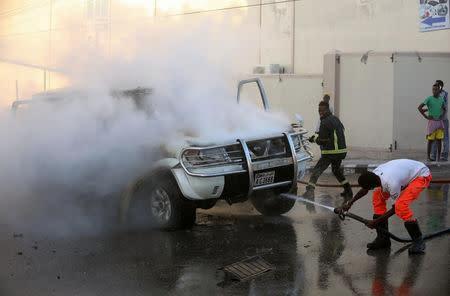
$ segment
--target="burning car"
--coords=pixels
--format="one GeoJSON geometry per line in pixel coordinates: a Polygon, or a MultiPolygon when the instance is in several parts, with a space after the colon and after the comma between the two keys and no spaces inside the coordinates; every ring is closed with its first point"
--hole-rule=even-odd
{"type": "MultiPolygon", "coordinates": [[[[295,205],[295,200],[279,197],[283,193],[290,192],[297,194],[297,183],[305,174],[307,161],[313,157],[304,135],[308,132],[302,128],[303,122],[300,116],[296,115],[299,122],[292,125],[291,130],[256,138],[239,139],[225,144],[214,145],[191,141],[176,155],[168,155],[155,163],[152,168],[129,184],[122,193],[120,199],[120,216],[122,221],[139,225],[153,225],[165,229],[175,229],[191,227],[195,221],[197,208],[208,209],[214,206],[217,201],[221,199],[231,204],[250,200],[254,207],[263,215],[280,215],[289,211],[295,205]]],[[[255,78],[239,82],[237,99],[239,103],[241,86],[248,83],[256,83],[265,109],[269,109],[265,91],[259,78],[255,78]]]]}
{"type": "MultiPolygon", "coordinates": [[[[288,129],[273,133],[278,129],[273,129],[265,135],[264,131],[257,136],[212,143],[200,135],[189,136],[189,132],[174,135],[178,147],[153,147],[142,149],[155,155],[151,160],[138,157],[141,168],[137,171],[129,171],[121,176],[139,175],[127,185],[127,179],[115,184],[114,192],[124,187],[118,200],[120,221],[132,225],[154,226],[165,229],[189,228],[195,221],[197,208],[208,209],[214,206],[218,200],[224,200],[230,204],[250,200],[257,211],[264,215],[280,215],[289,211],[295,205],[295,200],[279,197],[283,193],[290,192],[296,194],[298,181],[305,175],[307,161],[313,157],[308,147],[302,118],[297,114],[298,123],[283,127],[288,129]]],[[[60,89],[33,95],[31,100],[18,100],[13,103],[12,110],[20,118],[32,110],[39,110],[39,105],[51,110],[78,102],[77,109],[84,109],[90,98],[86,91],[70,89],[60,89]]],[[[129,104],[138,112],[129,115],[153,118],[158,111],[152,99],[152,88],[136,88],[132,89],[111,91],[106,99],[111,103],[110,98],[129,104]]],[[[102,158],[93,165],[84,163],[88,169],[93,167],[94,171],[82,170],[77,173],[95,177],[95,183],[109,182],[108,168],[115,167],[111,164],[104,166],[102,159],[115,156],[107,154],[108,147],[94,146],[103,151],[93,156],[86,157],[79,160],[102,158]]],[[[107,132],[112,126],[116,126],[116,111],[103,113],[91,112],[96,117],[92,122],[99,125],[99,134],[107,132]]],[[[257,78],[239,82],[237,100],[239,104],[242,86],[255,83],[264,108],[268,112],[269,106],[261,81],[257,78]]],[[[84,189],[93,182],[86,177],[74,182],[84,189]]],[[[67,165],[80,166],[76,161],[60,164],[61,168],[67,165]]],[[[85,150],[95,150],[89,143],[84,143],[85,150]]],[[[63,114],[59,115],[62,124],[66,120],[63,114]]],[[[68,142],[80,143],[69,137],[68,142]]],[[[169,136],[164,142],[172,142],[169,136]]],[[[58,110],[48,114],[59,114],[58,110]]],[[[116,141],[112,135],[110,141],[116,141]]],[[[117,103],[117,108],[124,106],[117,103]]],[[[75,139],[80,136],[75,132],[75,139]]],[[[58,130],[56,135],[64,131],[58,130]]],[[[37,116],[39,121],[43,116],[37,116]]],[[[148,124],[143,120],[142,125],[148,124]]],[[[125,143],[121,146],[130,146],[125,143]]]]}

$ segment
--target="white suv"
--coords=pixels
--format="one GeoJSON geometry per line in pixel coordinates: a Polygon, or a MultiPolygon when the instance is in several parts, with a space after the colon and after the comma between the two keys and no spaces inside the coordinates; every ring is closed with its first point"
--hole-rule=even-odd
{"type": "MultiPolygon", "coordinates": [[[[209,209],[220,199],[226,200],[229,204],[250,200],[256,209],[263,215],[280,215],[289,211],[295,205],[295,200],[278,197],[282,193],[290,192],[297,194],[297,183],[305,174],[307,161],[313,157],[307,145],[304,135],[308,132],[302,128],[303,123],[300,116],[296,115],[300,123],[292,124],[291,130],[256,138],[241,139],[222,145],[205,145],[187,141],[190,145],[183,148],[179,154],[160,159],[145,175],[139,177],[128,185],[122,193],[120,199],[120,216],[123,222],[142,224],[151,223],[159,228],[170,229],[186,228],[192,226],[195,220],[196,208],[209,209]]],[[[239,103],[241,86],[248,83],[257,83],[265,109],[268,110],[268,104],[263,86],[258,78],[239,82],[237,99],[239,103]]]]}
{"type": "MultiPolygon", "coordinates": [[[[276,134],[271,133],[263,137],[239,139],[219,145],[214,145],[198,142],[201,137],[181,139],[185,146],[180,149],[163,149],[162,156],[145,173],[129,183],[120,195],[119,213],[121,221],[138,225],[154,226],[166,229],[178,229],[192,226],[196,216],[196,208],[209,209],[220,199],[226,200],[229,204],[250,200],[256,209],[264,215],[280,215],[289,211],[295,205],[295,200],[278,197],[282,193],[291,192],[296,194],[298,182],[305,174],[307,160],[313,157],[309,150],[301,117],[297,115],[298,123],[292,124],[290,130],[285,131],[281,130],[276,134]]],[[[56,103],[75,98],[82,98],[87,95],[80,90],[60,89],[36,94],[31,100],[15,101],[12,105],[12,111],[18,115],[35,104],[46,102],[56,103]]],[[[148,111],[146,101],[153,91],[147,87],[128,90],[115,90],[110,93],[114,99],[131,99],[138,110],[148,111]]],[[[239,103],[242,86],[249,83],[257,84],[264,108],[267,112],[269,108],[264,89],[259,79],[255,78],[239,82],[237,99],[239,103]]]]}

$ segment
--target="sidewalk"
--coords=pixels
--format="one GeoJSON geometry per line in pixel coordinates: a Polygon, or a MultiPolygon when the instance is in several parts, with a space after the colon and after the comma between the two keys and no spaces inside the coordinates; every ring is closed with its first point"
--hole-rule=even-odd
{"type": "MultiPolygon", "coordinates": [[[[347,155],[342,164],[345,173],[360,173],[367,170],[372,170],[383,163],[394,159],[407,158],[423,162],[429,167],[431,171],[438,170],[448,170],[448,174],[450,178],[450,161],[444,162],[426,162],[426,151],[392,151],[372,150],[360,148],[349,147],[347,155]]],[[[307,164],[307,170],[312,169],[320,157],[320,155],[315,154],[313,160],[307,164]]],[[[331,173],[331,169],[330,166],[324,173],[331,173]]]]}

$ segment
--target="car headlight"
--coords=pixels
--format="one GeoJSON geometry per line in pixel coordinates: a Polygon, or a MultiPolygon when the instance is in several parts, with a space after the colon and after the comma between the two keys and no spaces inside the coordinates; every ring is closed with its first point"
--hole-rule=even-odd
{"type": "Polygon", "coordinates": [[[206,148],[190,148],[186,149],[182,152],[181,159],[182,165],[189,173],[198,174],[219,174],[239,171],[243,170],[243,155],[242,151],[238,145],[231,145],[226,147],[206,148]]]}
{"type": "Polygon", "coordinates": [[[215,148],[217,149],[213,149],[203,150],[199,151],[198,156],[199,160],[203,162],[203,164],[217,164],[226,163],[230,162],[230,158],[229,158],[227,153],[224,148],[215,148]]]}

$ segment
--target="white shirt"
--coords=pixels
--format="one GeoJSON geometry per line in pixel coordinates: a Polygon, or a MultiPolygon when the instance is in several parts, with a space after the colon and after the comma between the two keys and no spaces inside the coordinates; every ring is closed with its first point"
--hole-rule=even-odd
{"type": "Polygon", "coordinates": [[[373,172],[380,177],[382,189],[383,193],[389,193],[391,198],[395,201],[400,195],[401,191],[407,187],[409,183],[418,177],[426,177],[430,175],[430,171],[428,167],[421,162],[416,161],[407,159],[396,159],[383,164],[377,167],[373,172]]]}

